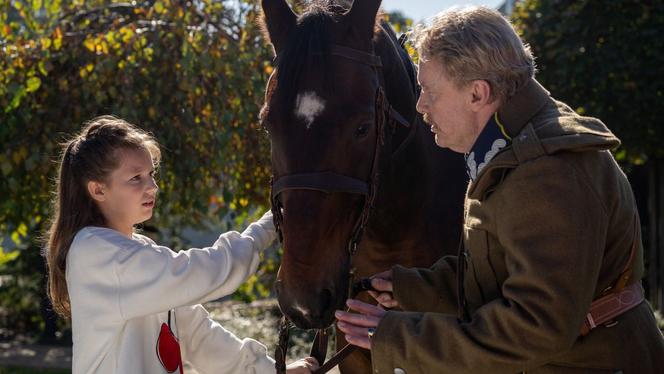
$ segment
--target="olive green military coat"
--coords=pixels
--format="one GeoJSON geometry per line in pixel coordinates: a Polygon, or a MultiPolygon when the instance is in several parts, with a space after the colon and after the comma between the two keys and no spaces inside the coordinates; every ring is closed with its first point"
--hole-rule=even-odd
{"type": "MultiPolygon", "coordinates": [[[[393,269],[394,295],[404,311],[389,311],[379,324],[372,341],[372,360],[375,373],[404,372],[411,373],[612,373],[621,371],[626,374],[664,373],[664,342],[647,301],[619,317],[614,327],[598,327],[585,337],[580,337],[580,328],[592,301],[617,279],[627,262],[635,235],[636,204],[628,181],[610,153],[620,142],[599,120],[578,115],[564,104],[553,100],[537,81],[532,80],[499,109],[498,117],[513,141],[489,162],[469,186],[465,200],[464,255],[441,258],[431,269],[408,269],[398,266],[393,269]],[[462,278],[464,311],[460,312],[458,278],[462,278]]],[[[640,244],[630,283],[639,282],[643,274],[642,248],[640,244]]]]}

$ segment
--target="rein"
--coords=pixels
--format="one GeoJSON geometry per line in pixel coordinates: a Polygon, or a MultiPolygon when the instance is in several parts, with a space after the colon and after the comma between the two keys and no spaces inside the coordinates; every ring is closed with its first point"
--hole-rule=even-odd
{"type": "MultiPolygon", "coordinates": [[[[374,205],[378,186],[381,154],[385,144],[385,125],[390,126],[389,138],[395,134],[397,123],[409,129],[409,133],[392,155],[393,158],[410,143],[414,137],[416,126],[410,123],[389,104],[382,83],[382,62],[380,56],[340,45],[331,45],[328,54],[348,59],[372,67],[379,83],[376,90],[375,103],[376,144],[373,156],[371,170],[367,180],[363,180],[353,177],[330,172],[305,173],[282,176],[273,180],[271,184],[271,209],[273,214],[275,227],[281,243],[283,243],[282,226],[283,222],[282,205],[279,195],[285,190],[313,190],[325,193],[345,192],[364,196],[363,208],[355,224],[347,245],[347,249],[351,260],[357,250],[374,205]]],[[[314,373],[320,374],[325,373],[343,361],[356,347],[348,344],[326,362],[328,339],[327,329],[317,329],[310,355],[318,360],[321,366],[314,373]]],[[[289,329],[293,324],[283,315],[279,329],[279,342],[275,352],[275,366],[278,374],[284,374],[286,369],[286,357],[289,340],[289,329]]],[[[346,295],[353,299],[359,292],[373,289],[368,278],[355,283],[355,269],[351,267],[349,274],[349,289],[346,295]]]]}

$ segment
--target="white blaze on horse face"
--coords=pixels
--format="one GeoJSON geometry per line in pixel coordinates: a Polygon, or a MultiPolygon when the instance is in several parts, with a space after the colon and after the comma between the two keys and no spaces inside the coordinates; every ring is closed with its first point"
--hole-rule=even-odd
{"type": "Polygon", "coordinates": [[[307,130],[309,129],[317,116],[325,109],[324,101],[314,92],[310,91],[297,95],[296,100],[295,113],[297,117],[302,118],[305,122],[307,130]]]}

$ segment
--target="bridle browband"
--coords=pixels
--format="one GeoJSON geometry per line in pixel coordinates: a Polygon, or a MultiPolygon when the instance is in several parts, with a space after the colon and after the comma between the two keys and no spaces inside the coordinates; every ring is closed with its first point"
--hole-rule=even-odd
{"type": "MultiPolygon", "coordinates": [[[[400,153],[414,138],[416,127],[408,121],[389,104],[384,91],[383,77],[380,71],[382,64],[381,58],[375,54],[339,45],[331,45],[327,51],[329,55],[337,56],[372,67],[378,81],[375,99],[376,116],[375,121],[376,141],[370,173],[366,180],[361,179],[328,171],[311,173],[302,173],[282,176],[271,181],[271,206],[275,227],[281,243],[283,243],[283,236],[282,232],[283,218],[280,194],[288,190],[311,190],[327,193],[349,193],[365,196],[362,211],[355,224],[347,245],[347,249],[352,262],[352,257],[356,252],[373,208],[378,187],[381,156],[385,143],[385,125],[390,126],[389,137],[395,134],[397,123],[409,129],[408,134],[394,152],[392,158],[400,153]]],[[[324,364],[327,351],[328,329],[317,329],[310,355],[318,360],[321,365],[315,373],[325,373],[338,364],[354,350],[355,346],[347,345],[324,364]]],[[[279,327],[279,342],[275,352],[275,366],[278,374],[284,374],[286,369],[286,358],[291,322],[284,316],[279,327]]],[[[355,269],[351,267],[349,274],[349,289],[347,295],[353,299],[359,292],[371,289],[371,283],[365,279],[359,282],[354,283],[354,273],[355,269]]]]}

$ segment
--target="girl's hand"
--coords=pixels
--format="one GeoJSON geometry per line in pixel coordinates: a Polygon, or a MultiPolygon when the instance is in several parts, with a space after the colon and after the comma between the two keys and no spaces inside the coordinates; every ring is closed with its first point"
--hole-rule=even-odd
{"type": "Polygon", "coordinates": [[[319,365],[316,359],[312,357],[306,357],[290,364],[286,368],[286,374],[309,374],[318,369],[319,365]]]}
{"type": "Polygon", "coordinates": [[[388,270],[381,273],[379,273],[371,277],[371,284],[374,288],[381,292],[371,291],[367,292],[382,306],[389,309],[393,308],[398,307],[398,302],[394,299],[393,294],[392,274],[392,270],[388,270]]]}

